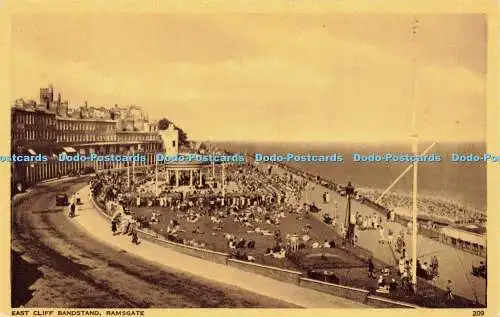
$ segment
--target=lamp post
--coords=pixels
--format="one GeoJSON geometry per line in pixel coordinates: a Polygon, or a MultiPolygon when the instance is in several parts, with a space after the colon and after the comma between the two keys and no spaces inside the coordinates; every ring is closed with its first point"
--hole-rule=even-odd
{"type": "Polygon", "coordinates": [[[354,194],[354,188],[349,180],[348,184],[345,189],[346,194],[347,198],[346,211],[346,224],[347,230],[346,237],[345,237],[348,243],[353,244],[354,244],[354,235],[355,219],[354,221],[352,220],[351,203],[351,198],[354,194]]]}

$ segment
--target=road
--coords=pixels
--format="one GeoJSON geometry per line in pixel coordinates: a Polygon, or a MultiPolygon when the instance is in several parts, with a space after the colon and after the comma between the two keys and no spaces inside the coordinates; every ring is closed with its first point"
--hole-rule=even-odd
{"type": "Polygon", "coordinates": [[[264,307],[275,308],[298,307],[289,303],[260,295],[228,285],[211,281],[166,268],[137,257],[123,250],[117,249],[94,238],[69,220],[62,209],[55,206],[55,195],[57,191],[74,192],[85,184],[81,181],[73,180],[68,182],[39,185],[33,193],[13,200],[12,223],[12,247],[15,252],[13,262],[15,268],[13,272],[13,306],[56,308],[134,308],[221,307],[233,308],[240,307],[264,307]],[[31,292],[26,292],[25,287],[30,285],[31,292]],[[22,259],[17,255],[22,253],[22,259]]]}

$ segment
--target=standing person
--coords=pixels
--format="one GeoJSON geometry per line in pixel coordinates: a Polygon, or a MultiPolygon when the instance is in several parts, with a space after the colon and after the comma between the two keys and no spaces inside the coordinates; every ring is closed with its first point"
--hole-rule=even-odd
{"type": "Polygon", "coordinates": [[[372,259],[373,258],[370,258],[368,264],[368,275],[370,278],[374,278],[375,277],[374,270],[374,265],[372,259]]]}
{"type": "Polygon", "coordinates": [[[446,287],[447,291],[447,295],[446,296],[447,300],[452,301],[454,299],[453,292],[453,287],[451,279],[450,281],[449,279],[446,287]]]}
{"type": "Polygon", "coordinates": [[[405,270],[405,258],[403,257],[402,256],[399,260],[398,267],[399,265],[399,275],[402,276],[403,276],[403,274],[405,270]]]}
{"type": "Polygon", "coordinates": [[[125,215],[123,218],[122,225],[122,234],[127,234],[129,229],[130,223],[130,217],[129,215],[125,215]]]}
{"type": "Polygon", "coordinates": [[[132,243],[137,245],[139,244],[137,231],[136,226],[132,226],[131,233],[132,231],[131,237],[132,235],[132,239],[131,241],[132,243]]]}
{"type": "Polygon", "coordinates": [[[113,219],[111,223],[111,231],[113,232],[113,236],[116,235],[117,227],[117,220],[115,219],[113,219]]]}
{"type": "Polygon", "coordinates": [[[387,240],[388,238],[388,243],[391,247],[392,246],[393,240],[393,233],[391,229],[388,230],[388,235],[387,240]]]}
{"type": "Polygon", "coordinates": [[[380,226],[379,229],[379,242],[380,244],[384,244],[385,240],[384,235],[384,230],[382,226],[380,226]]]}
{"type": "Polygon", "coordinates": [[[74,203],[73,202],[70,206],[70,211],[69,215],[70,217],[74,217],[75,215],[75,211],[76,207],[74,203]]]}

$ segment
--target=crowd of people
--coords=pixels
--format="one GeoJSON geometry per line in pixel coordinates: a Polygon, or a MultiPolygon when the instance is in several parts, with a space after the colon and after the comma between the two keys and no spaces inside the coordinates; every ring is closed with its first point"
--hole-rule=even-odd
{"type": "MultiPolygon", "coordinates": [[[[483,211],[467,207],[466,207],[455,201],[441,197],[419,194],[418,209],[420,213],[445,219],[453,223],[470,224],[479,224],[484,225],[486,222],[486,213],[483,211]]],[[[412,199],[410,195],[396,192],[391,192],[384,195],[379,204],[390,210],[398,208],[403,208],[409,210],[412,208],[412,199]]],[[[379,198],[383,191],[374,189],[359,188],[358,191],[365,197],[375,202],[379,198]]]]}
{"type": "Polygon", "coordinates": [[[306,248],[335,247],[335,241],[314,239],[309,226],[304,223],[302,229],[282,233],[280,224],[282,220],[294,216],[299,228],[311,207],[301,200],[307,182],[296,177],[291,173],[280,174],[272,173],[272,167],[266,165],[242,164],[226,167],[225,190],[223,194],[221,183],[213,187],[174,188],[167,185],[162,186],[158,196],[151,195],[152,175],[146,173],[129,187],[126,172],[115,173],[107,172],[96,175],[91,181],[93,194],[113,217],[112,231],[129,234],[134,237],[135,228],[146,229],[154,225],[171,241],[202,248],[220,248],[216,251],[227,251],[237,258],[253,261],[260,254],[277,259],[285,259],[288,252],[306,248]],[[213,242],[216,236],[225,238],[225,249],[213,242]],[[161,221],[168,218],[168,224],[161,221]],[[147,212],[141,207],[149,207],[147,212]]]}
{"type": "MultiPolygon", "coordinates": [[[[147,230],[153,228],[155,232],[174,242],[200,248],[205,248],[229,253],[236,259],[253,262],[259,259],[271,258],[280,261],[301,250],[338,247],[335,239],[320,239],[305,220],[314,205],[304,202],[304,191],[312,184],[321,185],[335,190],[341,194],[346,190],[344,186],[301,172],[297,178],[297,172],[290,169],[283,173],[273,173],[273,167],[266,164],[240,164],[226,167],[223,192],[222,182],[212,179],[216,186],[205,186],[201,183],[191,187],[176,188],[162,183],[158,196],[154,195],[153,172],[145,173],[129,186],[126,172],[105,172],[97,174],[91,181],[92,193],[97,202],[102,204],[112,217],[111,231],[115,234],[130,235],[132,243],[138,244],[137,229],[147,230]],[[281,223],[292,217],[296,227],[284,232],[281,223]]],[[[408,258],[405,242],[405,230],[397,233],[384,228],[386,222],[394,221],[394,212],[388,212],[386,220],[378,213],[363,215],[354,212],[351,221],[354,225],[354,243],[359,239],[358,230],[377,230],[379,234],[379,243],[389,244],[397,255],[398,261],[397,265],[399,280],[389,273],[389,268],[381,268],[378,278],[379,292],[387,292],[397,287],[410,286],[412,258],[408,258]]],[[[417,260],[417,275],[430,279],[438,276],[438,261],[436,257],[417,260]]],[[[348,232],[343,222],[337,217],[332,218],[325,213],[323,221],[345,236],[348,232]]],[[[372,261],[369,261],[369,277],[377,278],[372,261]]],[[[330,202],[329,195],[326,191],[323,195],[324,202],[330,202]]]]}

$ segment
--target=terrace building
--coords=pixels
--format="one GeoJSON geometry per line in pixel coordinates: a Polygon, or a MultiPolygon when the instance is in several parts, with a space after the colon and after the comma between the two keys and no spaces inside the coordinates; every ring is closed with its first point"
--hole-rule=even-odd
{"type": "Polygon", "coordinates": [[[149,122],[140,108],[136,106],[119,107],[109,108],[88,106],[86,101],[84,106],[77,108],[69,108],[67,102],[61,102],[61,95],[54,101],[54,87],[40,88],[40,103],[18,99],[11,110],[11,124],[12,154],[23,155],[45,155],[49,160],[42,162],[12,162],[13,184],[17,189],[20,183],[23,189],[43,180],[50,179],[72,174],[76,172],[117,168],[125,168],[127,163],[123,162],[107,162],[97,161],[75,162],[61,162],[56,159],[61,154],[74,155],[89,155],[94,153],[98,155],[119,154],[140,154],[146,156],[146,162],[133,164],[144,165],[154,164],[155,154],[163,150],[164,146],[156,125],[149,122]]]}

